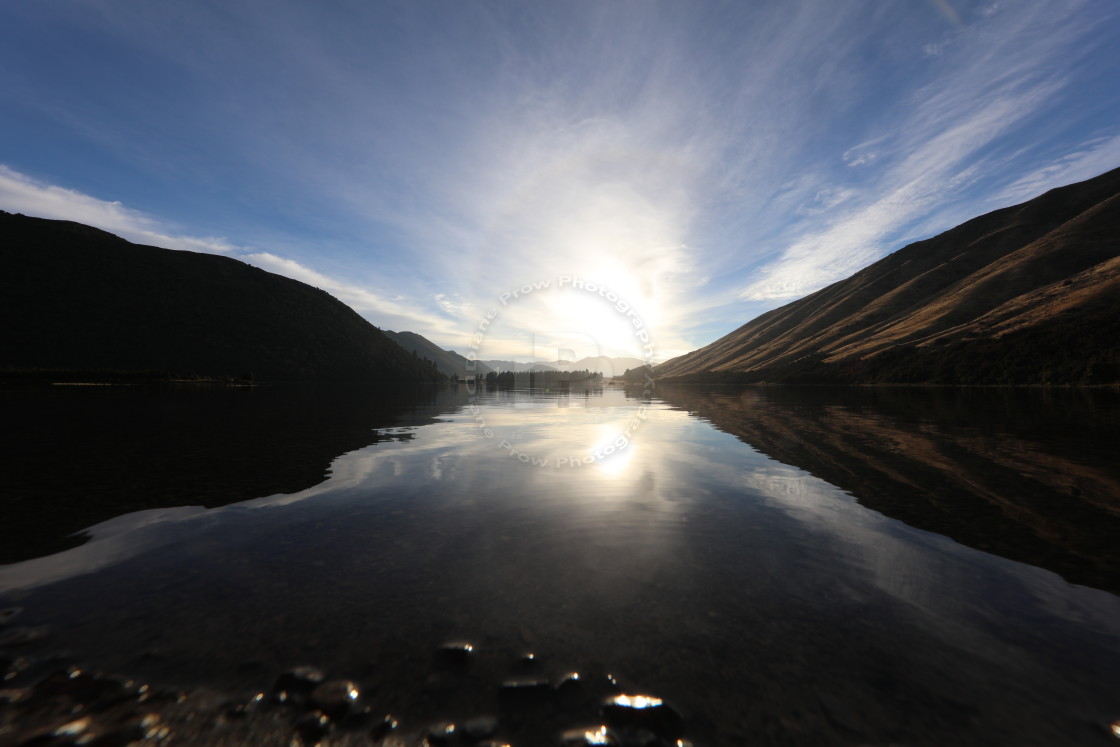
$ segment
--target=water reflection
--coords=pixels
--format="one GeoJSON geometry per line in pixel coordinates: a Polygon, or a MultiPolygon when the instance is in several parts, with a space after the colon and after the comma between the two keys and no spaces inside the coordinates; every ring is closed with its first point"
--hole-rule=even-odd
{"type": "Polygon", "coordinates": [[[411,438],[413,432],[389,427],[430,423],[440,412],[460,406],[466,394],[432,389],[387,390],[383,387],[274,385],[249,388],[206,387],[0,388],[0,402],[5,418],[0,444],[6,465],[0,473],[0,492],[4,497],[4,521],[0,523],[0,564],[68,548],[84,541],[75,532],[130,511],[183,506],[217,506],[278,493],[295,493],[323,481],[335,457],[382,440],[411,438]]]}
{"type": "Polygon", "coordinates": [[[851,493],[863,505],[911,525],[951,537],[960,543],[1052,570],[1071,581],[1120,593],[1120,468],[1120,397],[1109,391],[970,390],[921,388],[700,390],[680,387],[660,390],[665,400],[737,437],[772,458],[810,473],[851,493]]]}
{"type": "MultiPolygon", "coordinates": [[[[331,680],[349,683],[410,732],[494,713],[498,739],[513,744],[554,744],[568,736],[659,729],[664,738],[706,744],[1080,744],[1104,737],[1120,703],[1120,600],[1111,593],[1069,584],[1052,573],[915,528],[865,507],[829,482],[745,445],[734,428],[799,454],[843,454],[864,430],[894,443],[904,465],[926,452],[955,455],[947,470],[890,467],[882,454],[869,448],[870,473],[838,457],[827,462],[841,486],[868,500],[841,479],[851,473],[881,494],[946,471],[973,483],[984,473],[937,433],[955,429],[933,408],[905,416],[812,393],[807,399],[726,401],[726,394],[687,394],[647,405],[611,389],[583,401],[496,392],[445,410],[405,440],[383,440],[337,458],[326,480],[297,493],[268,495],[212,509],[123,516],[103,524],[85,546],[0,569],[0,607],[21,606],[21,626],[47,626],[50,636],[23,649],[42,659],[65,648],[79,662],[179,687],[201,685],[252,695],[295,666],[313,664],[331,680]],[[646,419],[626,447],[594,463],[577,467],[523,462],[502,441],[546,460],[592,451],[645,406],[646,419]],[[478,424],[479,414],[496,433],[488,438],[478,424]]],[[[1036,461],[1067,460],[1083,485],[1111,479],[1106,469],[1035,439],[1036,461]]],[[[1022,430],[1013,423],[960,427],[987,450],[1024,449],[1007,436],[1022,430]]],[[[954,512],[959,506],[935,491],[932,502],[954,512]]]]}

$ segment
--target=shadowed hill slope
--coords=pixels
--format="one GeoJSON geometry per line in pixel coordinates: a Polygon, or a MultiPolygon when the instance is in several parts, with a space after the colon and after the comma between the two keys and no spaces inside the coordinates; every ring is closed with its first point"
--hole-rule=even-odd
{"type": "Polygon", "coordinates": [[[426,359],[433,361],[440,372],[448,376],[463,377],[471,377],[479,374],[484,375],[492,369],[478,361],[469,371],[467,358],[452,350],[445,350],[421,335],[408,331],[397,332],[385,330],[385,334],[404,349],[426,359]]]}
{"type": "Polygon", "coordinates": [[[654,369],[659,378],[747,382],[1005,384],[1108,384],[1120,382],[1120,194],[1120,168],[1084,182],[1056,189],[1028,202],[984,215],[931,239],[910,244],[848,278],[759,317],[704,348],[666,362],[654,369]]]}
{"type": "Polygon", "coordinates": [[[321,290],[226,257],[137,245],[98,229],[71,222],[40,219],[0,212],[0,369],[160,371],[177,375],[234,376],[250,373],[258,380],[405,381],[435,380],[440,376],[434,367],[408,353],[346,305],[321,290]]]}

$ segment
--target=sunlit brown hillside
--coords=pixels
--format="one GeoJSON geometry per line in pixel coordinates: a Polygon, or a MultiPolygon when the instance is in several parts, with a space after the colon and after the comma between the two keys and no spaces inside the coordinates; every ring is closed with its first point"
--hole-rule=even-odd
{"type": "Polygon", "coordinates": [[[713,381],[983,384],[1107,384],[1120,382],[1120,187],[1120,169],[1087,181],[1056,189],[1026,203],[989,213],[933,238],[911,244],[846,279],[761,316],[710,345],[657,366],[657,377],[713,381]]]}

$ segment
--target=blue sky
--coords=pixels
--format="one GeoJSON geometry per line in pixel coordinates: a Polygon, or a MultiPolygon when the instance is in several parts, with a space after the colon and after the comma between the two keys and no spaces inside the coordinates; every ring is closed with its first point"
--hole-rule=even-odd
{"type": "Polygon", "coordinates": [[[0,4],[0,209],[93,224],[137,242],[225,254],[326,289],[383,329],[411,330],[465,353],[489,308],[500,312],[485,330],[480,358],[639,353],[633,323],[640,317],[660,359],[703,346],[760,314],[841,278],[915,239],[935,234],[977,215],[1120,165],[1120,4],[1110,0],[804,0],[636,2],[177,2],[166,0],[85,3],[43,0],[0,4]],[[606,288],[633,311],[588,290],[557,286],[569,276],[606,288]],[[514,298],[504,293],[547,281],[553,284],[514,298]]]}

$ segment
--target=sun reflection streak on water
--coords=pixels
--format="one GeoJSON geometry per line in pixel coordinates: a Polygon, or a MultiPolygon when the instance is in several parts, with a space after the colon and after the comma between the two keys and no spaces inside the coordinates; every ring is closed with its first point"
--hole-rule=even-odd
{"type": "MultiPolygon", "coordinates": [[[[1033,660],[973,621],[978,608],[1015,632],[1024,609],[1058,631],[1074,625],[1115,636],[1115,602],[890,520],[816,476],[757,454],[730,433],[711,429],[686,412],[652,404],[645,423],[621,449],[616,441],[635,405],[609,393],[593,418],[580,419],[555,408],[555,398],[484,413],[500,437],[486,438],[473,415],[461,410],[415,431],[410,439],[388,439],[336,458],[328,480],[299,494],[270,496],[218,509],[165,509],[101,526],[90,544],[68,551],[68,561],[49,569],[45,559],[6,572],[25,585],[86,573],[94,584],[146,573],[155,553],[126,564],[129,557],[154,549],[177,558],[167,576],[153,575],[152,589],[189,591],[165,596],[168,611],[201,598],[226,615],[234,589],[253,601],[241,612],[249,648],[261,630],[258,600],[319,627],[319,610],[331,607],[341,629],[366,630],[374,643],[404,628],[419,640],[452,619],[467,632],[505,640],[527,639],[593,661],[607,661],[638,688],[654,687],[674,706],[693,696],[680,677],[633,680],[658,646],[694,645],[698,661],[718,672],[728,661],[752,662],[771,653],[737,636],[745,628],[782,641],[806,662],[833,642],[826,632],[861,613],[848,630],[863,642],[878,634],[884,659],[899,654],[892,631],[904,628],[922,645],[907,648],[919,673],[941,678],[940,655],[1002,674],[1033,660]],[[575,456],[616,448],[595,463],[566,466],[523,464],[497,446],[503,437],[542,456],[575,456]],[[202,573],[197,581],[181,580],[179,557],[189,558],[202,573]],[[798,629],[783,639],[785,620],[770,617],[792,612],[798,629]],[[119,562],[122,568],[103,580],[93,572],[119,562]],[[725,640],[726,650],[707,652],[704,641],[725,640]],[[293,590],[321,604],[293,605],[293,590]],[[997,581],[1003,596],[988,602],[997,581]]],[[[650,695],[617,695],[608,701],[624,718],[657,719],[673,711],[650,695]]],[[[571,732],[572,744],[613,744],[626,733],[609,731],[593,716],[571,732]]],[[[331,642],[315,653],[344,662],[352,658],[345,645],[331,642]]],[[[852,687],[854,707],[878,697],[874,688],[857,682],[852,687]]],[[[709,693],[713,709],[733,713],[738,704],[709,693]]],[[[205,641],[201,660],[221,661],[221,647],[205,641]]],[[[689,661],[678,670],[701,681],[708,675],[689,661]]],[[[929,689],[950,686],[931,678],[929,689]]]]}
{"type": "Polygon", "coordinates": [[[624,475],[633,463],[637,446],[627,437],[621,435],[621,428],[616,428],[612,425],[600,429],[603,435],[600,440],[588,453],[597,459],[594,464],[599,472],[612,478],[624,475]]]}

